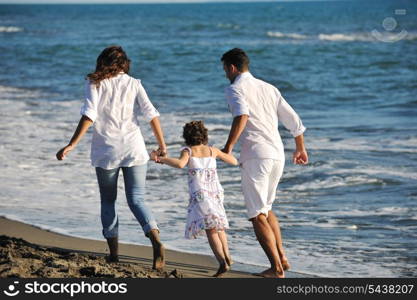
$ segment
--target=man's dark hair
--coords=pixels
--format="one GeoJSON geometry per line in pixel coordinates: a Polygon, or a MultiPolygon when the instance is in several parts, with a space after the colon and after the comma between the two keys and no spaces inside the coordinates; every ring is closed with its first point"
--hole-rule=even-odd
{"type": "Polygon", "coordinates": [[[191,121],[193,122],[186,123],[184,127],[183,128],[183,137],[187,146],[191,146],[200,145],[202,144],[207,145],[208,143],[208,131],[206,127],[204,125],[203,121],[191,121]]]}
{"type": "Polygon", "coordinates": [[[226,66],[235,65],[240,72],[247,70],[249,66],[249,58],[245,52],[242,49],[238,48],[234,48],[224,53],[221,59],[221,60],[226,66]]]}

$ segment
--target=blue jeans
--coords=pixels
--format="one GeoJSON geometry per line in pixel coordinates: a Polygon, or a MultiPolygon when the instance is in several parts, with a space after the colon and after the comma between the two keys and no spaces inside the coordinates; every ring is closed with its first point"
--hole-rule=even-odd
{"type": "Polygon", "coordinates": [[[147,164],[129,167],[119,167],[114,169],[108,170],[102,168],[96,167],[96,172],[100,191],[101,205],[101,220],[103,228],[102,233],[105,238],[113,238],[118,236],[118,217],[115,208],[115,204],[117,197],[117,183],[120,169],[122,169],[124,179],[126,196],[129,207],[140,224],[146,236],[148,236],[149,231],[152,229],[159,229],[150,209],[147,206],[144,201],[146,180],[147,164]]]}

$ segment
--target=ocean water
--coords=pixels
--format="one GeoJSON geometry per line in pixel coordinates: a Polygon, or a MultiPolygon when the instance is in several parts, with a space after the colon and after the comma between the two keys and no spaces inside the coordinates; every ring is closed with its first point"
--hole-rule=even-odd
{"type": "MultiPolygon", "coordinates": [[[[84,76],[94,69],[96,57],[104,47],[113,44],[122,44],[132,61],[131,74],[141,79],[152,101],[158,108],[171,155],[176,156],[182,143],[181,132],[183,123],[195,119],[204,119],[209,129],[210,143],[222,148],[226,140],[231,122],[223,92],[227,84],[220,61],[222,53],[233,47],[245,48],[251,59],[251,70],[254,75],[276,85],[290,104],[297,110],[307,128],[305,138],[311,161],[308,166],[294,166],[290,160],[295,143],[284,127],[280,129],[286,149],[286,168],[278,190],[274,209],[281,221],[285,247],[294,271],[330,277],[417,277],[417,2],[411,1],[363,1],[149,5],[0,5],[0,214],[67,234],[100,239],[99,197],[94,170],[89,161],[91,131],[65,161],[58,162],[54,155],[71,137],[79,118],[79,111],[83,98],[84,76]]],[[[169,248],[190,252],[212,254],[204,238],[190,241],[183,238],[187,201],[186,171],[149,163],[147,200],[158,220],[164,241],[169,248]]],[[[225,192],[225,206],[230,221],[229,242],[234,260],[259,267],[267,265],[267,259],[255,238],[251,225],[245,218],[245,209],[240,187],[240,169],[219,163],[219,173],[225,192]]],[[[120,221],[120,240],[132,243],[149,244],[126,205],[121,178],[118,205],[120,221]]],[[[149,151],[156,146],[148,124],[141,122],[149,151]]]]}

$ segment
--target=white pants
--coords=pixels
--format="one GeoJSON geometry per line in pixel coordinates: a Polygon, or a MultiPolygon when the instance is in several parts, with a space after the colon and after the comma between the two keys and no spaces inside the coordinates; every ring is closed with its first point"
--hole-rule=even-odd
{"type": "Polygon", "coordinates": [[[247,210],[247,215],[249,220],[261,214],[268,216],[268,213],[271,209],[276,196],[276,190],[284,168],[285,160],[263,159],[258,159],[250,159],[242,163],[241,168],[241,179],[242,189],[247,210]]]}

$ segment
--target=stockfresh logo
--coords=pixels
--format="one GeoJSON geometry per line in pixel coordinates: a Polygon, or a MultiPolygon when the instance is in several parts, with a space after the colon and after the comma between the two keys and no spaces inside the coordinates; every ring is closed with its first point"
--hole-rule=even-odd
{"type": "Polygon", "coordinates": [[[5,295],[12,297],[13,297],[19,294],[20,292],[16,287],[19,283],[18,281],[14,281],[14,283],[9,285],[7,289],[3,291],[5,295]]]}

